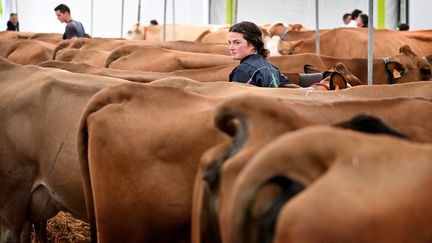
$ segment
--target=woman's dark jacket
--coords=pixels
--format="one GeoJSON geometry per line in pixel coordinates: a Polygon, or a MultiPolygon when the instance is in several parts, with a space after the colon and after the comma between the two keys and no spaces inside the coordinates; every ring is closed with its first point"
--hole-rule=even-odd
{"type": "Polygon", "coordinates": [[[230,73],[229,77],[229,81],[233,81],[252,84],[261,87],[279,87],[280,83],[287,82],[286,77],[282,76],[278,68],[273,65],[265,59],[262,55],[258,54],[253,54],[248,56],[241,60],[240,64],[230,73]]]}

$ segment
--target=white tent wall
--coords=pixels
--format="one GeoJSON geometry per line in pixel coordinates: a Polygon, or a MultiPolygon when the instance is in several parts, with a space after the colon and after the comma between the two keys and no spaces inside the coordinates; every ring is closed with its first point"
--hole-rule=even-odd
{"type": "MultiPolygon", "coordinates": [[[[388,1],[390,0],[386,0],[385,3],[385,24],[384,28],[396,30],[398,26],[398,19],[397,21],[398,15],[398,1],[394,0],[388,1]]],[[[376,2],[374,8],[375,12],[374,18],[376,21],[377,17],[377,5],[376,2]]],[[[376,26],[377,26],[377,24],[373,25],[376,26]]]]}
{"type": "Polygon", "coordinates": [[[432,1],[430,0],[410,0],[409,11],[409,20],[410,30],[432,29],[432,16],[429,12],[432,8],[432,1]]]}
{"type": "Polygon", "coordinates": [[[61,3],[68,5],[71,10],[71,15],[73,18],[82,22],[85,28],[86,32],[89,32],[91,20],[91,1],[85,0],[65,0],[61,1],[57,0],[39,0],[35,1],[29,0],[18,1],[18,7],[17,11],[20,25],[20,31],[53,33],[64,33],[65,25],[60,23],[55,15],[54,8],[61,3]]]}
{"type": "Polygon", "coordinates": [[[213,24],[220,24],[222,25],[226,23],[226,0],[210,0],[210,23],[213,24]]]}
{"type": "MultiPolygon", "coordinates": [[[[86,32],[95,37],[103,37],[118,38],[122,36],[121,29],[122,31],[122,0],[50,0],[16,0],[18,7],[17,12],[19,13],[20,31],[54,33],[64,33],[65,25],[60,23],[55,16],[54,8],[61,3],[68,5],[71,10],[72,18],[82,22],[85,28],[86,32]],[[93,14],[92,11],[92,2],[93,4],[93,14]]],[[[175,22],[179,24],[189,24],[204,25],[208,24],[208,1],[196,0],[167,0],[167,23],[173,23],[173,3],[174,1],[175,18],[175,22]]],[[[151,19],[155,19],[161,24],[163,24],[164,8],[164,1],[142,0],[141,7],[140,24],[148,24],[151,19]]],[[[123,35],[127,32],[130,27],[138,21],[138,4],[139,0],[124,0],[123,27],[123,35]]],[[[4,23],[3,26],[5,26],[9,16],[4,23]]],[[[12,0],[2,0],[3,2],[8,1],[12,0]]]]}
{"type": "MultiPolygon", "coordinates": [[[[21,31],[53,33],[63,33],[65,25],[60,23],[55,16],[54,7],[63,2],[70,7],[73,18],[82,22],[87,33],[95,37],[107,37],[118,38],[124,36],[130,27],[138,21],[138,0],[22,0],[1,0],[3,8],[2,23],[2,28],[6,29],[6,25],[10,12],[18,12],[21,31]],[[123,23],[122,27],[122,2],[124,2],[123,23]]],[[[238,0],[238,16],[237,21],[249,20],[258,23],[271,23],[277,21],[282,21],[286,23],[300,23],[311,29],[315,29],[315,0],[269,0],[264,2],[260,0],[238,0]]],[[[226,24],[226,0],[167,0],[167,23],[173,23],[173,2],[175,6],[175,23],[180,24],[187,24],[206,25],[209,21],[209,7],[211,7],[210,24],[226,24]]],[[[342,25],[342,15],[356,8],[368,13],[368,1],[348,0],[319,0],[320,28],[325,29],[338,27],[342,25]]],[[[423,29],[432,29],[432,15],[426,15],[424,10],[432,7],[432,0],[410,0],[409,12],[410,30],[423,29]]],[[[141,0],[140,24],[148,24],[151,19],[155,19],[163,25],[164,9],[164,0],[141,0]]],[[[385,3],[385,28],[395,29],[397,24],[397,0],[380,0],[385,3]]],[[[374,26],[376,27],[378,23],[377,15],[378,9],[376,0],[374,8],[374,26]]]]}
{"type": "MultiPolygon", "coordinates": [[[[238,0],[237,22],[248,20],[258,23],[271,23],[277,21],[281,21],[285,23],[299,23],[310,29],[315,29],[315,0],[276,0],[266,1],[264,5],[262,0],[238,0]]],[[[319,5],[320,29],[327,29],[341,27],[343,14],[352,12],[355,9],[359,9],[368,14],[368,1],[348,0],[341,1],[339,0],[320,0],[319,5]]],[[[397,0],[385,0],[385,28],[390,29],[395,29],[397,25],[397,0]]],[[[225,15],[219,14],[226,12],[225,4],[227,0],[214,0],[212,13],[212,23],[217,24],[223,24],[226,22],[225,15]]],[[[378,5],[378,1],[374,1],[374,16],[377,20],[378,5]]],[[[377,23],[373,24],[376,28],[377,23]]]]}

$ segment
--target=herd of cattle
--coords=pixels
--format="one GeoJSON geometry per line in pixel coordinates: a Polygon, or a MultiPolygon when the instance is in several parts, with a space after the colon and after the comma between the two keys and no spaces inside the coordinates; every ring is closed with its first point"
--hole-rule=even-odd
{"type": "Polygon", "coordinates": [[[204,31],[192,39],[165,41],[150,38],[138,40],[95,38],[62,39],[60,34],[0,31],[0,243],[30,242],[28,226],[33,224],[37,243],[47,241],[46,222],[60,211],[69,212],[76,218],[90,223],[92,242],[180,242],[207,243],[278,242],[432,242],[432,194],[427,191],[432,182],[432,85],[431,81],[432,32],[375,30],[373,73],[374,85],[367,85],[367,30],[342,28],[321,31],[321,55],[314,54],[315,31],[289,29],[284,24],[262,25],[264,38],[277,41],[277,54],[268,58],[291,82],[284,87],[270,89],[228,82],[228,73],[239,63],[230,57],[226,41],[227,28],[204,31]],[[302,88],[311,84],[307,79],[318,75],[320,85],[302,88]]]}

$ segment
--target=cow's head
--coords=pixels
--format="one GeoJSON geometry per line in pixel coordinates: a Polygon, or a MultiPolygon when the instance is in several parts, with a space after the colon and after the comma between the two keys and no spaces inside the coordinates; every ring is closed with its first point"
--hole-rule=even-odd
{"type": "Polygon", "coordinates": [[[267,31],[271,38],[272,37],[276,35],[279,36],[287,30],[287,27],[281,22],[275,22],[269,26],[268,31],[267,31]]]}
{"type": "Polygon", "coordinates": [[[389,83],[401,83],[415,81],[427,81],[431,79],[431,71],[432,69],[430,63],[426,62],[423,58],[419,56],[414,53],[409,45],[403,45],[400,49],[399,54],[393,57],[389,58],[385,61],[385,68],[389,79],[389,83]]]}
{"type": "Polygon", "coordinates": [[[324,80],[322,81],[327,81],[329,86],[331,90],[336,90],[348,88],[350,86],[355,86],[360,85],[362,84],[360,80],[348,70],[348,69],[342,62],[338,62],[329,70],[324,72],[323,74],[324,80]]]}
{"type": "Polygon", "coordinates": [[[294,31],[303,31],[308,30],[301,24],[288,24],[288,29],[294,31]]]}
{"type": "Polygon", "coordinates": [[[283,55],[289,55],[299,53],[299,51],[297,50],[304,42],[304,40],[290,41],[279,40],[278,47],[278,51],[283,55]]]}
{"type": "Polygon", "coordinates": [[[142,40],[144,37],[144,30],[142,26],[141,26],[139,22],[135,24],[128,30],[127,34],[126,39],[135,40],[142,40]]]}
{"type": "MultiPolygon", "coordinates": [[[[338,62],[329,70],[322,72],[322,78],[323,78],[320,82],[311,84],[312,87],[319,90],[338,90],[343,89],[362,84],[360,80],[348,70],[348,69],[342,62],[338,62]]],[[[304,69],[309,71],[307,72],[314,72],[319,71],[310,65],[307,66],[305,65],[304,69]]]]}

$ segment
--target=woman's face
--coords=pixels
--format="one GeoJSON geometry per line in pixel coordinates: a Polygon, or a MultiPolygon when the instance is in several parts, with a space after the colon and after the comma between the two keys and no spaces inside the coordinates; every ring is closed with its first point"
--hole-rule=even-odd
{"type": "Polygon", "coordinates": [[[243,34],[236,32],[229,32],[228,34],[229,50],[231,55],[234,60],[241,60],[245,57],[253,53],[255,49],[253,45],[250,44],[244,39],[243,34]]]}
{"type": "Polygon", "coordinates": [[[356,23],[358,27],[363,27],[363,21],[361,16],[358,16],[357,20],[356,18],[356,23]]]}

